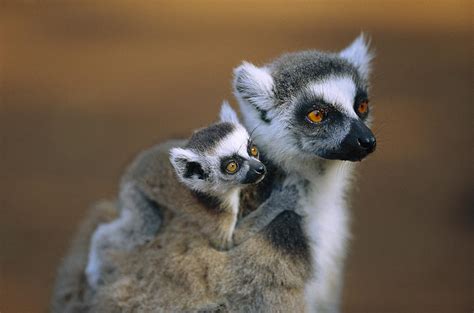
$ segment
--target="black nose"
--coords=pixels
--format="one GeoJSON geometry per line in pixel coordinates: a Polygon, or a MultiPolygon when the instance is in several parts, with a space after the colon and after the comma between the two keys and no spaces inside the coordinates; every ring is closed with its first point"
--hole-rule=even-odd
{"type": "Polygon", "coordinates": [[[256,172],[256,173],[261,175],[266,173],[266,169],[264,165],[262,164],[258,166],[253,170],[256,172]]]}
{"type": "Polygon", "coordinates": [[[369,137],[358,138],[358,142],[361,147],[370,152],[372,152],[375,150],[376,146],[376,140],[374,136],[367,136],[369,137]]]}

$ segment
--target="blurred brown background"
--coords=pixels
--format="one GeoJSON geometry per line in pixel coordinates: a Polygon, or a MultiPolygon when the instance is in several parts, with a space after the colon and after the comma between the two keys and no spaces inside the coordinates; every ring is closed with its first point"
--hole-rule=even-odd
{"type": "Polygon", "coordinates": [[[370,34],[376,52],[371,103],[377,107],[375,129],[380,144],[377,152],[361,164],[352,203],[354,238],[347,269],[343,311],[364,313],[379,312],[471,312],[474,308],[473,236],[474,224],[474,200],[472,70],[472,1],[402,1],[351,1],[259,2],[131,1],[127,2],[33,1],[1,2],[0,7],[0,97],[0,158],[0,313],[46,312],[56,268],[78,223],[94,200],[114,197],[121,170],[137,151],[161,140],[182,135],[215,119],[221,99],[228,98],[236,105],[231,93],[231,70],[243,60],[261,64],[287,51],[313,49],[340,50],[363,30],[370,34]]]}

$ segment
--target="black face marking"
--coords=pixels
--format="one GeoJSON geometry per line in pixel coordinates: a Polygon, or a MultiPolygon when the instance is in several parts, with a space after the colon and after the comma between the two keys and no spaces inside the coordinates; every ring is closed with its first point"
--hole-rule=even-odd
{"type": "Polygon", "coordinates": [[[363,87],[366,83],[360,76],[356,68],[348,61],[340,57],[336,54],[327,53],[315,51],[304,51],[302,52],[287,54],[279,58],[271,65],[272,75],[275,86],[274,88],[275,96],[278,105],[285,103],[293,96],[297,94],[311,82],[318,82],[330,76],[348,76],[353,79],[357,87],[363,87]]]}
{"type": "MultiPolygon", "coordinates": [[[[299,149],[310,154],[314,154],[326,159],[333,159],[354,161],[362,159],[375,150],[375,138],[369,128],[364,124],[363,119],[355,119],[346,115],[333,106],[327,103],[322,99],[312,94],[303,93],[296,101],[293,119],[291,123],[292,126],[290,130],[293,134],[299,149]],[[319,110],[324,112],[325,116],[321,122],[313,123],[308,120],[307,114],[313,110],[319,110]]],[[[361,99],[366,99],[366,93],[360,91],[357,96],[361,99]]]]}
{"type": "Polygon", "coordinates": [[[260,154],[257,147],[252,141],[252,140],[249,139],[247,146],[247,152],[249,155],[250,156],[258,159],[259,158],[259,154],[260,154]],[[252,147],[253,147],[257,148],[257,155],[255,156],[253,156],[251,151],[252,147]]]}
{"type": "Polygon", "coordinates": [[[218,197],[213,196],[199,191],[194,191],[193,189],[192,193],[196,198],[209,212],[214,213],[222,213],[224,210],[222,206],[222,204],[218,197]]]}
{"type": "Polygon", "coordinates": [[[244,180],[241,182],[244,184],[252,184],[257,182],[261,180],[266,173],[266,168],[263,163],[254,159],[249,159],[248,161],[249,169],[244,180]]]}
{"type": "Polygon", "coordinates": [[[353,161],[360,161],[375,150],[376,144],[376,140],[371,130],[359,119],[353,119],[350,125],[350,129],[347,135],[338,146],[333,149],[326,149],[321,156],[327,159],[333,159],[353,161]]]}
{"type": "Polygon", "coordinates": [[[267,111],[260,108],[256,106],[254,106],[259,113],[260,115],[260,119],[264,122],[268,124],[272,123],[271,122],[271,119],[267,117],[268,112],[267,111]]]}
{"type": "Polygon", "coordinates": [[[196,150],[200,152],[205,152],[210,150],[214,148],[220,141],[231,133],[236,128],[233,124],[226,122],[221,122],[199,130],[193,133],[186,146],[188,148],[196,150]]]}
{"type": "Polygon", "coordinates": [[[294,114],[294,131],[302,133],[307,136],[323,140],[332,138],[337,129],[338,128],[342,128],[344,124],[344,120],[348,118],[333,106],[325,102],[322,98],[309,94],[303,94],[296,102],[294,114]],[[324,114],[324,119],[318,123],[314,123],[309,120],[307,116],[312,110],[321,110],[324,114]]]}
{"type": "Polygon", "coordinates": [[[186,165],[185,173],[184,174],[184,178],[190,178],[195,175],[200,179],[204,180],[208,178],[209,174],[204,171],[201,165],[197,162],[187,162],[186,165]]]}
{"type": "Polygon", "coordinates": [[[366,113],[362,114],[358,111],[358,107],[361,102],[366,101],[368,102],[368,96],[366,91],[364,90],[358,89],[357,93],[354,100],[354,110],[355,112],[359,117],[360,118],[365,121],[367,118],[370,112],[370,105],[368,108],[366,113]]]}
{"type": "MultiPolygon", "coordinates": [[[[245,160],[244,158],[237,154],[234,154],[234,155],[221,158],[220,165],[221,163],[220,168],[222,173],[229,175],[230,173],[227,172],[226,168],[229,163],[233,161],[235,161],[237,164],[239,169],[241,168],[245,160]]],[[[234,174],[238,172],[240,170],[237,170],[234,174]]]]}
{"type": "Polygon", "coordinates": [[[281,213],[270,223],[262,230],[264,233],[266,239],[269,240],[273,247],[281,251],[281,252],[303,260],[310,263],[310,250],[307,237],[306,236],[302,226],[302,217],[294,212],[292,211],[285,211],[281,213]]]}

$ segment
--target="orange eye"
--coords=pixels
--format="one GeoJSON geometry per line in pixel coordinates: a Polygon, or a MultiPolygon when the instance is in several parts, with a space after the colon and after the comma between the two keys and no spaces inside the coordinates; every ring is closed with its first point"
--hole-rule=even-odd
{"type": "Polygon", "coordinates": [[[307,117],[310,121],[314,123],[318,123],[322,121],[324,118],[324,114],[322,111],[318,110],[315,110],[308,113],[307,117]]]}
{"type": "Polygon", "coordinates": [[[260,156],[259,155],[259,152],[256,146],[251,146],[250,151],[251,156],[256,157],[260,156]]]}
{"type": "Polygon", "coordinates": [[[231,174],[235,173],[238,169],[238,164],[234,161],[229,162],[226,166],[226,171],[231,174]]]}
{"type": "Polygon", "coordinates": [[[358,105],[357,110],[360,114],[364,114],[368,112],[369,105],[368,100],[365,100],[363,101],[358,105]]]}

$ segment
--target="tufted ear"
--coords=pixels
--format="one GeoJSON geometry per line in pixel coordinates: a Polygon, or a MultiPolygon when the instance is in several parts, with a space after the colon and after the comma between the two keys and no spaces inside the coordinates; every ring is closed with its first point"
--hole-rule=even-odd
{"type": "Polygon", "coordinates": [[[364,79],[368,79],[370,72],[371,62],[374,56],[372,52],[369,49],[369,44],[366,36],[362,33],[347,47],[338,54],[353,64],[358,70],[360,74],[364,79]]]}
{"type": "Polygon", "coordinates": [[[236,124],[240,123],[236,112],[235,112],[227,101],[223,101],[220,112],[220,120],[223,122],[227,122],[236,124]]]}
{"type": "Polygon", "coordinates": [[[205,169],[199,159],[199,156],[192,151],[188,149],[178,148],[174,148],[170,150],[170,160],[174,168],[179,179],[186,184],[192,186],[195,182],[204,180],[208,177],[208,173],[206,173],[205,169]]]}
{"type": "Polygon", "coordinates": [[[237,97],[249,103],[254,106],[259,110],[267,111],[273,107],[273,103],[272,99],[274,82],[272,77],[266,68],[260,68],[248,62],[244,62],[234,70],[234,91],[237,97]]]}

